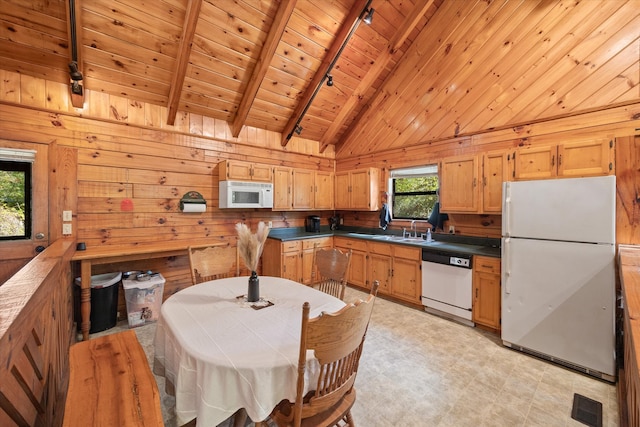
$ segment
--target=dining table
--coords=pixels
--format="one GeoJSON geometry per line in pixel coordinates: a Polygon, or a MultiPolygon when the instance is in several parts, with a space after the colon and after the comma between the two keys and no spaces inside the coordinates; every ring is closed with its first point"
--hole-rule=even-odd
{"type": "MultiPolygon", "coordinates": [[[[260,276],[260,300],[254,304],[246,301],[248,277],[233,277],[204,282],[179,291],[167,299],[162,305],[155,333],[154,373],[165,377],[165,389],[167,394],[175,396],[175,409],[178,425],[183,425],[195,419],[198,425],[216,426],[242,409],[255,423],[266,420],[274,407],[284,399],[295,401],[303,302],[309,302],[311,307],[310,318],[325,312],[336,312],[346,305],[343,301],[306,285],[280,277],[260,276]]],[[[318,362],[309,351],[305,373],[305,393],[318,375],[318,362]]]]}

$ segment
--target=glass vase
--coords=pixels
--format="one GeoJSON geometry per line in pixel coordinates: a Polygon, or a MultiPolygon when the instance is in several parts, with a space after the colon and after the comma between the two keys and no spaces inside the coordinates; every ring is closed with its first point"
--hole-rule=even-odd
{"type": "Polygon", "coordinates": [[[250,302],[257,302],[259,299],[259,279],[256,272],[252,271],[250,276],[248,280],[248,284],[247,301],[250,302]]]}

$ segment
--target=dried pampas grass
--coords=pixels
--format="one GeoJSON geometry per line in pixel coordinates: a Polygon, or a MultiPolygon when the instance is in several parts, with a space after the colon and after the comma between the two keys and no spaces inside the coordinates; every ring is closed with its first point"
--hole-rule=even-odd
{"type": "Polygon", "coordinates": [[[258,264],[264,245],[269,233],[269,228],[263,221],[259,222],[257,232],[253,235],[245,223],[237,223],[235,227],[238,235],[238,248],[240,256],[249,270],[253,272],[257,270],[258,264]]]}

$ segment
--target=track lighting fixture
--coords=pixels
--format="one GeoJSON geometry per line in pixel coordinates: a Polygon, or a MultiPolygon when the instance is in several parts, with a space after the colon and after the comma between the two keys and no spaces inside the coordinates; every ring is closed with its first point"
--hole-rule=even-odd
{"type": "Polygon", "coordinates": [[[68,65],[70,72],[70,78],[75,82],[83,80],[82,72],[81,74],[78,69],[78,65],[76,61],[71,61],[68,65]]]}
{"type": "Polygon", "coordinates": [[[326,85],[330,87],[334,84],[332,75],[328,74],[327,73],[327,78],[326,85]]]}
{"type": "Polygon", "coordinates": [[[374,12],[374,8],[369,8],[366,15],[363,19],[363,22],[367,24],[367,25],[371,25],[374,12]]]}
{"type": "Polygon", "coordinates": [[[294,130],[297,135],[300,135],[303,129],[301,125],[299,124],[297,124],[294,130]]]}

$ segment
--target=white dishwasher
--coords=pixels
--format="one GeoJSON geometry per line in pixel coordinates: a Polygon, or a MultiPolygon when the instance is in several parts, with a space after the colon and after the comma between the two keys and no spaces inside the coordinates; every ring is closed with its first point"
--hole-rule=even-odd
{"type": "Polygon", "coordinates": [[[427,312],[449,318],[469,326],[474,326],[472,319],[472,255],[422,249],[422,302],[427,312]]]}

